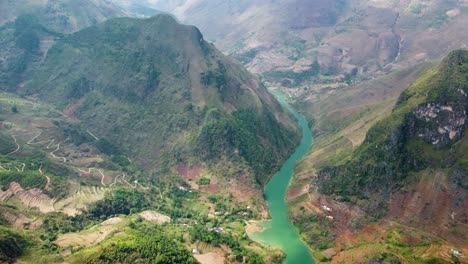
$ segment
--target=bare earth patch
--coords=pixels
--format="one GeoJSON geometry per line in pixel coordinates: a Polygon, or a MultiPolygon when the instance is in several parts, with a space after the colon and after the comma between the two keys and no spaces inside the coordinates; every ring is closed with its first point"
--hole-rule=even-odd
{"type": "Polygon", "coordinates": [[[202,254],[194,254],[195,259],[202,264],[223,264],[224,262],[224,258],[221,252],[208,252],[210,253],[202,254]]]}
{"type": "Polygon", "coordinates": [[[45,213],[54,212],[55,210],[53,206],[56,200],[50,198],[42,192],[42,190],[36,188],[28,190],[24,190],[17,182],[11,182],[8,190],[4,192],[0,190],[0,202],[4,203],[11,198],[17,198],[25,207],[30,208],[37,208],[40,212],[45,213]]]}
{"type": "Polygon", "coordinates": [[[248,235],[255,233],[263,232],[265,229],[260,225],[264,222],[263,221],[257,220],[248,220],[250,221],[246,221],[246,225],[245,230],[248,235]]]}
{"type": "Polygon", "coordinates": [[[108,225],[106,226],[99,227],[95,232],[91,232],[86,234],[68,233],[60,236],[53,242],[62,247],[73,246],[88,246],[96,244],[104,240],[111,232],[115,230],[114,227],[108,225]]]}
{"type": "Polygon", "coordinates": [[[448,11],[447,10],[446,15],[450,17],[454,17],[460,14],[461,13],[460,9],[453,9],[448,11]]]}
{"type": "Polygon", "coordinates": [[[307,184],[302,186],[294,188],[289,188],[288,190],[287,197],[287,201],[290,202],[291,202],[300,197],[308,193],[309,191],[310,186],[307,184]]]}
{"type": "Polygon", "coordinates": [[[111,225],[119,223],[123,221],[122,218],[118,217],[114,217],[109,219],[108,219],[101,224],[104,225],[111,225]]]}
{"type": "Polygon", "coordinates": [[[68,118],[69,121],[74,122],[79,122],[80,120],[74,115],[74,111],[84,103],[84,99],[81,99],[81,100],[71,103],[66,107],[63,111],[64,116],[68,118]]]}
{"type": "Polygon", "coordinates": [[[148,211],[141,212],[139,215],[148,221],[153,222],[160,224],[163,224],[171,221],[171,218],[167,216],[154,211],[146,210],[148,211]]]}

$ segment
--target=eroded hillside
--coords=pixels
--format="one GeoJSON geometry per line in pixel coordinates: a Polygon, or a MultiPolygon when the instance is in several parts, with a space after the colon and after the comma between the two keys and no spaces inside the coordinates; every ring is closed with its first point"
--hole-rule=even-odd
{"type": "Polygon", "coordinates": [[[301,228],[306,239],[321,251],[319,258],[336,261],[354,259],[396,260],[414,262],[438,259],[449,262],[451,258],[450,247],[465,250],[467,239],[465,230],[467,221],[466,186],[466,142],[465,138],[467,99],[466,92],[467,50],[458,50],[453,52],[437,66],[429,70],[402,93],[392,111],[370,128],[362,144],[355,148],[346,149],[341,146],[334,146],[342,152],[329,155],[314,166],[307,166],[306,162],[297,168],[296,193],[305,188],[308,195],[290,195],[293,206],[291,217],[301,228]],[[359,243],[352,238],[360,235],[365,242],[359,243]],[[320,234],[314,233],[320,229],[330,230],[320,234]],[[376,239],[382,242],[371,242],[376,239]]]}

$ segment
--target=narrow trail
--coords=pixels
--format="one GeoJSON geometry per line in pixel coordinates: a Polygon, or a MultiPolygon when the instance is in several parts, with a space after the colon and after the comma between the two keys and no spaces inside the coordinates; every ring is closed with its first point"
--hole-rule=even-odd
{"type": "Polygon", "coordinates": [[[86,174],[91,174],[91,170],[94,170],[94,168],[88,168],[88,171],[80,169],[79,170],[78,168],[79,172],[86,174]]]}
{"type": "Polygon", "coordinates": [[[137,184],[139,187],[140,185],[140,189],[141,188],[144,190],[149,190],[150,188],[149,187],[145,187],[138,182],[135,184],[135,189],[137,184]]]}
{"type": "Polygon", "coordinates": [[[41,175],[44,175],[47,181],[46,186],[43,188],[48,191],[50,190],[50,184],[51,180],[49,176],[45,175],[44,174],[42,170],[42,164],[41,164],[38,170],[41,175]]]}
{"type": "Polygon", "coordinates": [[[41,131],[27,142],[25,142],[29,145],[37,145],[45,143],[49,142],[48,143],[45,149],[51,149],[49,148],[55,147],[56,149],[48,153],[52,156],[52,157],[58,159],[62,159],[62,163],[66,163],[67,161],[66,157],[59,156],[55,155],[55,152],[59,151],[61,143],[62,144],[64,144],[70,140],[70,138],[64,139],[66,140],[62,142],[57,144],[54,146],[53,144],[56,142],[54,136],[52,136],[43,140],[36,142],[34,141],[38,138],[43,134],[43,133],[42,129],[41,131]]]}
{"type": "Polygon", "coordinates": [[[34,137],[26,143],[29,145],[36,144],[31,142],[35,141],[38,137],[40,137],[42,135],[42,131],[40,131],[38,135],[34,136],[34,137]]]}
{"type": "Polygon", "coordinates": [[[114,179],[113,183],[112,183],[108,186],[111,187],[116,184],[119,177],[124,175],[123,174],[122,172],[121,174],[117,175],[114,179]]]}
{"type": "Polygon", "coordinates": [[[104,182],[105,176],[102,170],[99,169],[98,171],[101,175],[102,176],[101,180],[101,184],[105,187],[107,187],[107,186],[104,182]]]}
{"type": "MultiPolygon", "coordinates": [[[[98,171],[101,176],[101,185],[103,185],[104,187],[108,187],[107,186],[104,182],[106,176],[105,176],[104,172],[100,169],[92,168],[88,168],[88,170],[83,170],[78,168],[78,171],[86,176],[91,176],[92,171],[98,171]]],[[[109,186],[109,187],[116,183],[116,179],[114,179],[114,183],[109,186]]],[[[118,178],[118,177],[119,176],[115,177],[118,178]]]]}
{"type": "Polygon", "coordinates": [[[52,141],[51,139],[49,143],[46,147],[46,149],[50,149],[50,148],[55,141],[55,139],[52,139],[52,141]]]}
{"type": "Polygon", "coordinates": [[[67,160],[65,157],[58,156],[57,157],[54,153],[58,151],[60,148],[60,144],[62,143],[58,143],[56,146],[56,149],[49,153],[51,155],[55,158],[58,159],[62,159],[63,161],[64,164],[67,160]]]}
{"type": "Polygon", "coordinates": [[[133,188],[137,188],[131,184],[127,181],[125,179],[126,174],[124,173],[122,180],[128,185],[133,188]]]}
{"type": "Polygon", "coordinates": [[[93,137],[94,139],[98,141],[100,139],[97,137],[87,129],[87,133],[93,137]]]}
{"type": "Polygon", "coordinates": [[[27,142],[28,145],[37,145],[49,142],[49,144],[46,148],[48,148],[50,147],[48,146],[54,142],[54,136],[51,136],[47,138],[37,142],[33,142],[41,135],[42,135],[42,132],[39,132],[41,133],[27,142]]]}
{"type": "Polygon", "coordinates": [[[16,135],[11,135],[14,140],[14,142],[17,146],[17,148],[13,151],[5,155],[8,156],[17,152],[20,150],[20,146],[17,142],[17,140],[15,136],[16,135]]]}

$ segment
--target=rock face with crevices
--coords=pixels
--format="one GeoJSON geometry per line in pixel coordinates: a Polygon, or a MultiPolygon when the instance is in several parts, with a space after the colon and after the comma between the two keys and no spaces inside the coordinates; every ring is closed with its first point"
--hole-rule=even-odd
{"type": "Polygon", "coordinates": [[[468,101],[468,50],[457,50],[450,53],[448,57],[443,60],[438,67],[429,71],[402,93],[391,115],[375,125],[370,129],[363,144],[357,148],[347,162],[343,164],[324,168],[319,171],[310,191],[317,191],[346,200],[351,196],[356,196],[360,199],[366,199],[364,209],[377,216],[385,214],[385,205],[392,197],[396,193],[408,185],[408,178],[415,174],[429,170],[430,175],[439,170],[446,170],[449,178],[455,188],[452,192],[460,189],[460,193],[466,193],[467,178],[458,176],[468,173],[466,158],[466,136],[468,101]]]}
{"type": "MultiPolygon", "coordinates": [[[[413,110],[408,120],[413,126],[412,135],[415,135],[421,138],[427,143],[431,144],[438,147],[445,147],[457,141],[461,137],[462,133],[466,127],[467,122],[466,121],[467,117],[465,108],[463,106],[457,105],[452,106],[451,104],[444,105],[439,102],[434,103],[429,103],[418,106],[415,110],[413,110]],[[416,124],[420,124],[417,127],[416,124]]],[[[466,94],[460,92],[460,96],[466,98],[466,94]]]]}

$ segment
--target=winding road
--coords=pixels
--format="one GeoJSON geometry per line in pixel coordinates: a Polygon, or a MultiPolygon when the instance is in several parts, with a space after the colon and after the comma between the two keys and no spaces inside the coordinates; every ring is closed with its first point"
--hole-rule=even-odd
{"type": "Polygon", "coordinates": [[[20,146],[17,142],[17,140],[15,136],[16,135],[11,135],[14,140],[14,142],[17,146],[17,148],[13,151],[5,155],[8,156],[17,152],[20,150],[20,146]]]}

